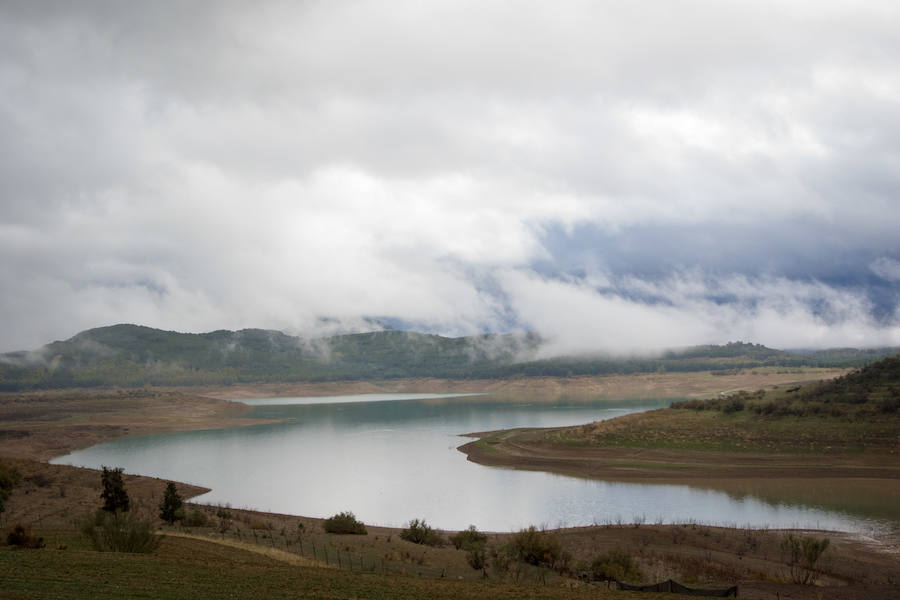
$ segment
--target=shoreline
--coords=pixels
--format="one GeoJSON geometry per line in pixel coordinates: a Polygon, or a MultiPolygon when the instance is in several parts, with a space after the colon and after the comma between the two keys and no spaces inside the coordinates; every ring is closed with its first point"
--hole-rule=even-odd
{"type": "Polygon", "coordinates": [[[900,463],[894,455],[867,455],[837,454],[828,456],[824,464],[820,455],[804,454],[641,448],[568,446],[544,441],[543,435],[563,428],[520,428],[465,434],[474,440],[457,447],[470,461],[487,467],[537,471],[584,479],[628,483],[680,485],[723,492],[739,498],[752,497],[774,504],[783,502],[816,506],[829,511],[843,512],[854,517],[884,522],[893,529],[900,530],[900,463]]]}

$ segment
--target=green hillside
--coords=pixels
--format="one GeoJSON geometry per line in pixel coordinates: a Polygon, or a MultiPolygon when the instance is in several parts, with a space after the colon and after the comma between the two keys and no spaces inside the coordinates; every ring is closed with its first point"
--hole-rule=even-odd
{"type": "Polygon", "coordinates": [[[858,367],[890,353],[892,349],[868,350],[843,349],[818,352],[795,353],[739,342],[718,346],[701,346],[668,352],[657,357],[566,356],[538,359],[541,339],[533,334],[491,334],[455,338],[405,331],[385,331],[309,339],[290,336],[278,331],[251,329],[193,334],[161,330],[135,325],[122,324],[85,331],[67,340],[54,342],[34,351],[0,354],[0,391],[71,387],[171,385],[226,385],[234,383],[382,379],[418,377],[463,378],[490,378],[524,376],[561,376],[709,370],[721,372],[760,367],[858,367]]]}

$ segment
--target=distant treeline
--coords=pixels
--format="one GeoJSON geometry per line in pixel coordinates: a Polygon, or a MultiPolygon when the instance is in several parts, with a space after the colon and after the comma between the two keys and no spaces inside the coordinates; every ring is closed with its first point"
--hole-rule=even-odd
{"type": "Polygon", "coordinates": [[[423,377],[459,379],[625,374],[667,371],[677,372],[710,370],[722,372],[763,367],[861,367],[899,349],[860,350],[842,349],[800,353],[772,349],[761,345],[735,342],[719,346],[700,346],[666,353],[656,358],[593,356],[577,356],[537,359],[542,339],[532,334],[485,335],[455,338],[401,331],[390,331],[345,335],[311,340],[289,336],[281,332],[255,329],[189,334],[166,331],[133,325],[118,325],[85,331],[66,341],[54,342],[36,351],[0,354],[0,391],[74,387],[193,385],[227,385],[240,383],[389,379],[423,377]]]}

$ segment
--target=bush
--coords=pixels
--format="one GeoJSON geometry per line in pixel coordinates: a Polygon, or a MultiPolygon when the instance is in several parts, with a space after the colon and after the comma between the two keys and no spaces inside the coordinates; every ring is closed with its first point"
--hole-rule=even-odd
{"type": "Polygon", "coordinates": [[[487,541],[487,535],[478,531],[474,525],[470,525],[468,529],[459,532],[449,537],[449,539],[456,549],[468,550],[478,546],[484,546],[487,541]]]}
{"type": "Polygon", "coordinates": [[[99,509],[93,520],[89,519],[84,522],[81,528],[82,533],[90,539],[95,550],[102,551],[137,553],[149,553],[154,551],[159,547],[160,539],[154,532],[153,528],[149,522],[141,521],[127,513],[116,512],[110,513],[99,509]]]}
{"type": "Polygon", "coordinates": [[[209,525],[209,517],[205,512],[195,507],[182,519],[182,525],[189,527],[205,527],[209,525]]]}
{"type": "Polygon", "coordinates": [[[439,546],[443,545],[444,541],[439,532],[426,524],[425,520],[414,519],[409,522],[409,526],[400,533],[401,539],[418,544],[422,544],[432,546],[439,546]]]}
{"type": "Polygon", "coordinates": [[[475,570],[481,570],[485,569],[486,565],[487,554],[486,545],[479,545],[471,548],[467,550],[466,557],[467,563],[475,570]]]}
{"type": "Polygon", "coordinates": [[[352,512],[341,512],[325,520],[323,524],[323,528],[327,533],[342,534],[353,534],[366,535],[367,531],[363,523],[357,520],[355,516],[352,512]]]}
{"type": "Polygon", "coordinates": [[[486,549],[487,539],[487,535],[478,531],[473,524],[467,529],[459,532],[449,537],[451,542],[457,550],[462,550],[466,551],[466,560],[471,567],[476,570],[481,570],[485,568],[487,555],[486,549]]]}
{"type": "Polygon", "coordinates": [[[787,562],[790,568],[791,579],[794,583],[811,585],[815,583],[818,574],[815,566],[821,556],[829,546],[830,542],[829,538],[801,538],[788,533],[781,543],[781,550],[787,554],[787,562]]]}
{"type": "Polygon", "coordinates": [[[19,483],[21,476],[15,468],[4,464],[0,464],[0,513],[4,512],[5,508],[5,502],[9,497],[13,488],[19,483]]]}
{"type": "Polygon", "coordinates": [[[558,559],[562,557],[562,552],[560,542],[556,536],[539,530],[532,525],[526,529],[520,530],[513,538],[509,545],[509,553],[518,560],[534,565],[554,566],[558,559]]]}
{"type": "Polygon", "coordinates": [[[623,552],[617,550],[613,550],[603,555],[599,556],[592,561],[590,568],[591,577],[595,580],[609,580],[638,582],[643,580],[643,574],[636,562],[631,556],[623,552]]]}
{"type": "Polygon", "coordinates": [[[43,538],[34,538],[30,530],[21,525],[16,525],[12,531],[7,535],[7,545],[33,549],[45,547],[43,538]]]}

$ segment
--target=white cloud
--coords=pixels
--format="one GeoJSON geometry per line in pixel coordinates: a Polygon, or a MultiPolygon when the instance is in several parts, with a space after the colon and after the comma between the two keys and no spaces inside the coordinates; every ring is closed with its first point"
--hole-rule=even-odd
{"type": "Polygon", "coordinates": [[[887,257],[880,257],[869,265],[870,270],[879,277],[888,281],[895,282],[900,282],[900,261],[887,257]]]}
{"type": "Polygon", "coordinates": [[[809,282],[839,254],[850,262],[837,277],[868,269],[888,281],[895,281],[898,153],[896,22],[900,9],[895,2],[726,3],[700,0],[681,4],[420,2],[295,3],[13,3],[0,8],[0,348],[27,348],[98,325],[124,320],[192,331],[253,326],[317,332],[323,316],[367,328],[366,316],[382,316],[418,322],[450,334],[528,325],[580,347],[608,339],[629,348],[763,337],[790,345],[871,344],[893,339],[893,325],[874,325],[862,290],[809,282]],[[611,271],[600,247],[570,266],[546,243],[550,230],[573,236],[590,227],[615,236],[620,262],[661,241],[634,233],[652,228],[682,232],[683,249],[667,247],[665,272],[655,278],[620,265],[611,271]],[[794,223],[809,240],[788,275],[771,248],[790,249],[794,223]],[[741,232],[740,243],[708,251],[724,230],[741,232]],[[568,319],[567,301],[585,312],[589,328],[568,319]],[[638,293],[667,300],[653,305],[633,299],[638,293]],[[808,312],[820,295],[826,298],[826,312],[808,312]],[[722,305],[706,299],[712,293],[735,297],[722,305]],[[582,276],[562,284],[571,269],[582,276]]]}

